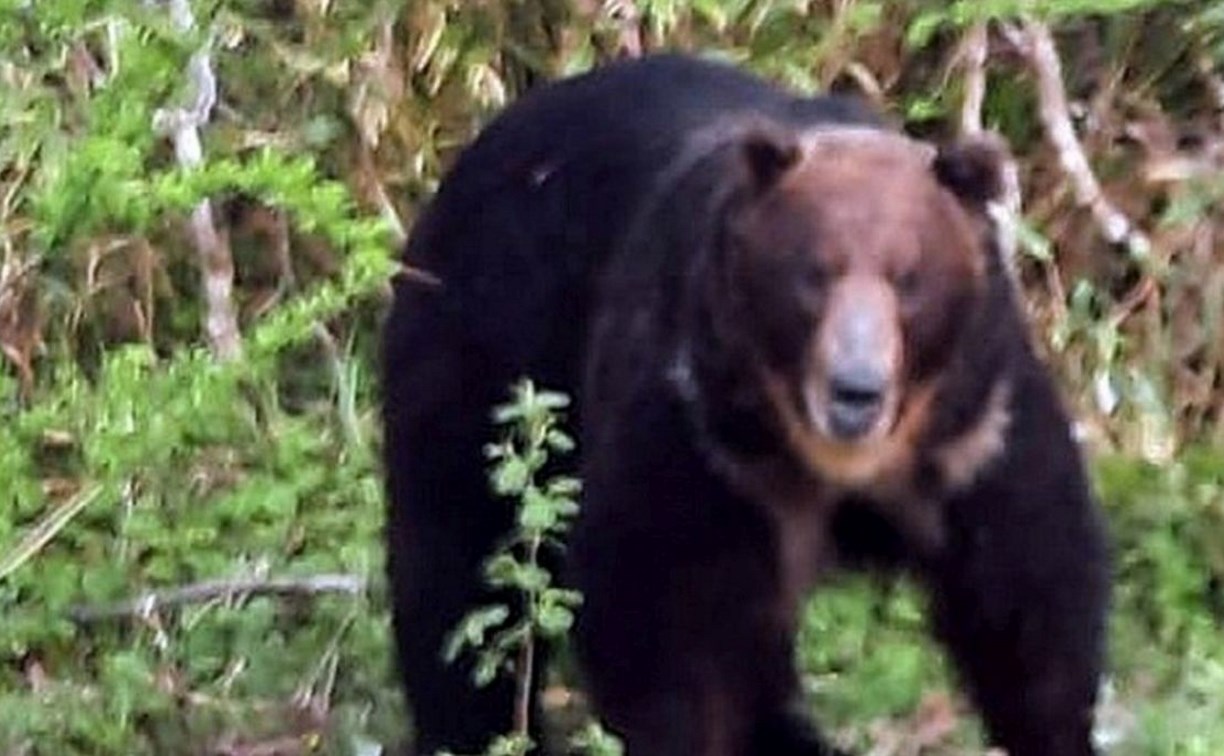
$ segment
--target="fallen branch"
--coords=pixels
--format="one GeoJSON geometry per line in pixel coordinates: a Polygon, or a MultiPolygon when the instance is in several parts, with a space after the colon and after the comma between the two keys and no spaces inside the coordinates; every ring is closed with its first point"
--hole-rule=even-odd
{"type": "Polygon", "coordinates": [[[360,577],[344,574],[322,574],[297,578],[272,578],[256,577],[206,581],[163,591],[152,591],[116,604],[98,607],[80,606],[71,608],[70,615],[77,623],[87,623],[120,618],[142,618],[152,616],[158,609],[171,608],[218,599],[267,595],[286,597],[297,597],[331,593],[356,595],[366,591],[366,581],[360,577]]]}
{"type": "Polygon", "coordinates": [[[1114,206],[1105,195],[1074,129],[1062,75],[1061,62],[1049,27],[1042,22],[1026,21],[1021,28],[1011,24],[1000,24],[1000,32],[1023,56],[1036,78],[1040,119],[1047,138],[1056,151],[1060,166],[1070,181],[1077,204],[1088,209],[1104,238],[1112,244],[1125,246],[1135,259],[1145,259],[1151,252],[1151,241],[1128,217],[1114,206]]]}
{"type": "MultiPolygon", "coordinates": [[[[232,254],[226,242],[216,230],[210,200],[204,199],[193,210],[190,224],[203,278],[205,303],[205,332],[213,353],[222,360],[234,359],[241,354],[241,337],[232,297],[234,273],[232,254]]],[[[171,137],[178,163],[184,168],[195,169],[204,162],[200,131],[209,120],[217,99],[217,83],[211,64],[210,43],[206,44],[190,58],[187,73],[194,92],[194,101],[189,107],[160,109],[154,115],[153,128],[160,134],[171,137]]],[[[188,0],[157,0],[167,5],[174,25],[182,33],[193,31],[196,23],[188,0]]]]}

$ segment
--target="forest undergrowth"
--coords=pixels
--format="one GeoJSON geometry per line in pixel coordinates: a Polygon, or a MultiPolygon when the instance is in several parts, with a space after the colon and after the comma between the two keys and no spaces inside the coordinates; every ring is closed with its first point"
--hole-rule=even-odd
{"type": "MultiPolygon", "coordinates": [[[[382,510],[374,352],[396,249],[457,149],[499,108],[533,84],[623,56],[675,48],[728,58],[803,91],[856,91],[914,134],[940,139],[989,127],[1007,136],[1016,157],[1014,260],[1038,344],[1056,368],[1088,450],[1115,541],[1117,598],[1099,738],[1112,754],[1224,754],[1224,66],[1224,6],[1207,0],[823,0],[507,0],[503,2],[316,0],[0,0],[0,754],[385,754],[411,732],[393,677],[380,537],[382,510]]],[[[880,755],[982,753],[973,719],[925,628],[924,606],[910,586],[854,578],[823,594],[806,609],[799,660],[813,705],[845,741],[880,755]]],[[[561,674],[545,694],[560,720],[582,700],[561,674]]]]}

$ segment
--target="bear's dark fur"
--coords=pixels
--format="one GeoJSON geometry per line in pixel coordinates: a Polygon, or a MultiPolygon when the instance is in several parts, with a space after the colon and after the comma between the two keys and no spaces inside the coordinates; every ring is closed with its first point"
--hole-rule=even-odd
{"type": "Polygon", "coordinates": [[[798,689],[792,657],[797,605],[818,577],[841,565],[908,569],[929,589],[936,632],[954,657],[994,741],[1015,756],[1091,755],[1092,712],[1102,660],[1109,563],[1103,532],[1057,392],[1032,351],[985,205],[999,193],[999,147],[983,140],[937,149],[892,133],[849,100],[799,98],[725,65],[672,55],[614,65],[536,90],[492,122],[459,159],[414,231],[404,259],[427,276],[401,276],[384,336],[385,454],[389,490],[388,561],[401,670],[415,718],[418,751],[477,750],[511,725],[511,687],[474,690],[466,665],[441,662],[442,638],[483,595],[478,565],[510,523],[510,508],[489,493],[482,447],[494,437],[489,410],[523,374],[575,396],[585,493],[566,568],[585,598],[577,630],[578,654],[598,714],[625,739],[630,756],[759,756],[831,752],[796,708],[798,689]]]}

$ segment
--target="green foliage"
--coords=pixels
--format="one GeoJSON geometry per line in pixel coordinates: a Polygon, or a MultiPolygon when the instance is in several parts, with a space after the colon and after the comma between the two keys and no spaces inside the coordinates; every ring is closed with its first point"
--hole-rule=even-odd
{"type": "Polygon", "coordinates": [[[1029,18],[1057,21],[1068,17],[1135,12],[1162,6],[1192,5],[1186,0],[956,0],[948,3],[933,3],[937,7],[923,9],[910,21],[906,34],[906,42],[913,47],[922,47],[929,44],[934,34],[943,26],[950,25],[961,27],[984,21],[1029,18]]]}
{"type": "Polygon", "coordinates": [[[573,748],[589,756],[623,756],[624,749],[619,739],[608,732],[597,722],[590,721],[573,736],[570,742],[573,748]]]}
{"type": "MultiPolygon", "coordinates": [[[[517,679],[521,698],[528,695],[537,644],[557,642],[569,631],[582,598],[576,592],[553,586],[553,575],[546,569],[544,549],[559,550],[570,520],[576,515],[579,484],[573,477],[557,476],[540,480],[552,456],[573,451],[574,441],[560,428],[561,412],[570,402],[564,394],[538,390],[529,379],[514,385],[511,401],[495,409],[493,420],[506,429],[502,440],[485,450],[492,463],[489,482],[496,494],[517,501],[515,529],[486,561],[484,570],[486,584],[516,601],[516,611],[505,603],[476,608],[463,619],[445,644],[444,659],[453,664],[465,650],[474,651],[473,684],[483,687],[504,673],[517,679]]],[[[533,751],[535,745],[527,735],[526,721],[517,721],[516,732],[499,737],[486,749],[485,756],[515,756],[533,751]]],[[[577,738],[594,754],[606,753],[608,738],[592,725],[577,738]]],[[[517,705],[520,714],[529,710],[523,699],[517,705]]]]}
{"type": "Polygon", "coordinates": [[[517,526],[507,541],[488,558],[483,571],[488,586],[520,597],[523,603],[523,617],[513,617],[509,606],[498,604],[479,608],[465,617],[446,645],[444,657],[452,663],[469,646],[478,652],[473,676],[476,685],[484,687],[500,673],[523,673],[515,669],[529,646],[539,640],[556,640],[568,631],[581,598],[575,592],[552,586],[552,576],[542,564],[541,548],[559,548],[560,538],[577,510],[578,481],[570,477],[555,477],[542,481],[537,479],[552,454],[571,452],[574,441],[560,429],[558,411],[569,404],[565,395],[537,390],[529,380],[515,385],[511,402],[496,409],[494,420],[507,428],[505,438],[485,452],[493,463],[490,482],[496,494],[518,500],[517,526]]]}
{"type": "Polygon", "coordinates": [[[1115,751],[1121,754],[1214,754],[1224,742],[1224,706],[1218,693],[1224,683],[1224,640],[1218,631],[1224,616],[1224,457],[1218,449],[1195,448],[1187,450],[1177,461],[1164,468],[1111,456],[1100,461],[1095,479],[1108,508],[1115,537],[1117,587],[1113,651],[1119,709],[1132,712],[1130,735],[1115,751]]]}
{"type": "MultiPolygon", "coordinates": [[[[5,689],[15,692],[33,665],[54,669],[53,696],[8,703],[9,722],[0,727],[0,741],[13,746],[30,740],[58,752],[159,752],[185,733],[208,738],[210,717],[232,727],[233,715],[219,716],[205,700],[181,721],[172,702],[184,695],[238,702],[290,696],[307,679],[321,655],[333,666],[388,659],[383,618],[370,614],[367,600],[325,600],[286,611],[269,600],[236,596],[181,613],[157,611],[129,631],[100,633],[67,620],[76,608],[124,599],[139,589],[173,585],[201,577],[287,575],[337,571],[374,576],[382,559],[376,550],[381,491],[369,451],[345,444],[342,428],[328,416],[295,417],[276,407],[274,396],[243,400],[241,372],[198,355],[159,366],[146,350],[135,348],[108,357],[96,388],[73,380],[56,399],[19,415],[12,434],[2,436],[7,459],[26,449],[63,458],[44,462],[74,468],[94,486],[45,514],[35,499],[5,498],[6,543],[18,533],[57,531],[21,554],[0,590],[6,621],[0,629],[0,649],[17,666],[4,669],[5,689]],[[60,719],[82,708],[98,708],[94,687],[105,691],[100,717],[83,717],[65,730],[60,719]],[[169,732],[147,732],[142,724],[151,717],[169,732]]],[[[385,698],[383,672],[371,666],[347,672],[342,687],[371,701],[385,698]]],[[[360,422],[362,436],[370,433],[368,416],[360,422]]]]}
{"type": "Polygon", "coordinates": [[[0,751],[59,754],[200,752],[295,732],[304,741],[347,753],[355,742],[391,739],[401,728],[398,700],[386,677],[390,664],[385,615],[379,608],[381,490],[374,455],[372,395],[364,343],[338,350],[331,332],[352,328],[391,272],[389,228],[381,216],[357,206],[346,184],[328,178],[315,159],[273,147],[218,154],[193,171],[174,166],[151,124],[155,107],[176,102],[186,59],[201,40],[180,38],[159,10],[125,2],[9,3],[0,7],[6,65],[0,80],[0,159],[16,180],[6,184],[6,264],[29,262],[44,278],[43,308],[53,323],[75,322],[87,308],[70,288],[83,253],[93,266],[106,266],[99,240],[146,241],[161,252],[158,268],[172,278],[189,259],[174,230],[202,200],[238,197],[282,213],[293,233],[328,246],[340,259],[331,274],[308,280],[278,308],[248,324],[244,359],[222,364],[190,340],[193,318],[181,319],[152,343],[77,344],[62,327],[49,330],[46,340],[56,363],[39,373],[33,396],[6,372],[0,379],[0,614],[0,751]],[[239,591],[185,607],[149,605],[145,611],[89,617],[136,596],[202,580],[308,577],[321,572],[346,572],[373,584],[360,595],[285,601],[239,591]],[[289,372],[313,363],[324,368],[314,391],[289,393],[289,372]],[[81,63],[91,50],[99,69],[67,68],[68,86],[60,85],[65,60],[81,63]]]}
{"type": "MultiPolygon", "coordinates": [[[[1100,711],[1100,736],[1114,755],[1216,753],[1224,739],[1224,711],[1218,691],[1224,682],[1224,640],[1218,630],[1224,619],[1224,455],[1215,449],[1193,448],[1170,466],[1161,467],[1119,456],[1104,456],[1094,467],[1094,481],[1106,506],[1114,537],[1116,592],[1112,622],[1111,677],[1100,711]]],[[[955,692],[957,682],[939,648],[929,638],[924,604],[912,585],[856,578],[822,591],[809,602],[801,628],[798,657],[808,691],[818,711],[839,728],[844,741],[864,746],[872,742],[871,727],[906,716],[931,692],[955,692]]],[[[966,717],[954,740],[974,754],[972,743],[981,743],[978,722],[966,717]]]]}
{"type": "Polygon", "coordinates": [[[1207,650],[1224,654],[1224,643],[1217,628],[1224,615],[1224,456],[1218,450],[1189,449],[1174,463],[1164,468],[1109,457],[1100,461],[1097,476],[1115,528],[1118,554],[1119,603],[1128,614],[1143,618],[1144,630],[1152,636],[1159,648],[1173,653],[1173,659],[1187,658],[1207,650]]]}
{"type": "Polygon", "coordinates": [[[799,665],[808,672],[807,687],[821,711],[838,720],[866,719],[885,716],[900,716],[912,710],[931,686],[948,686],[940,657],[932,652],[927,641],[923,605],[913,587],[902,584],[883,586],[861,577],[821,591],[806,609],[799,642],[799,665]]]}

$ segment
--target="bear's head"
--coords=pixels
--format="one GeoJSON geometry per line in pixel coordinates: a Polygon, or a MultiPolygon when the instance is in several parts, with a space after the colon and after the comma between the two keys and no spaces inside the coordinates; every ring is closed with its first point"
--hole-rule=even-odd
{"type": "Polygon", "coordinates": [[[1002,145],[986,138],[941,148],[878,129],[835,127],[799,133],[759,126],[736,137],[733,149],[739,187],[722,208],[718,236],[703,274],[704,317],[722,353],[734,355],[740,381],[747,381],[798,458],[823,479],[851,487],[868,487],[910,463],[913,449],[932,425],[933,405],[944,401],[940,386],[972,356],[975,326],[984,320],[1001,272],[986,205],[1001,193],[1002,145]]]}

